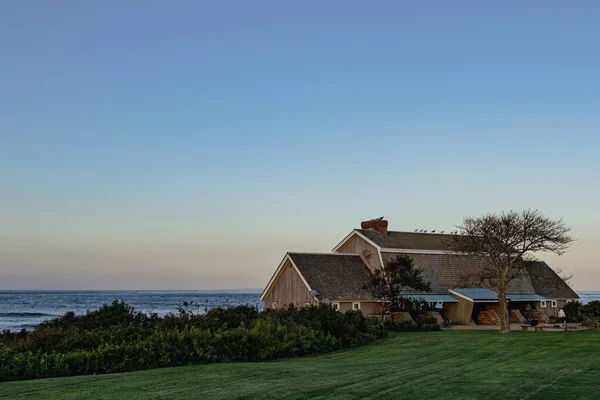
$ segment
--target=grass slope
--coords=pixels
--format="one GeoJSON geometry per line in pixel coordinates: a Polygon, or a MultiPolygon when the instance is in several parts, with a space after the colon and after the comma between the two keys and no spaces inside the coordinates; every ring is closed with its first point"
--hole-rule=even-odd
{"type": "Polygon", "coordinates": [[[260,363],[219,364],[152,370],[130,373],[50,379],[0,384],[0,398],[81,399],[158,399],[165,398],[188,399],[352,399],[356,398],[451,399],[600,399],[600,333],[514,332],[507,336],[490,331],[443,331],[445,332],[395,334],[374,344],[325,355],[260,363]]]}

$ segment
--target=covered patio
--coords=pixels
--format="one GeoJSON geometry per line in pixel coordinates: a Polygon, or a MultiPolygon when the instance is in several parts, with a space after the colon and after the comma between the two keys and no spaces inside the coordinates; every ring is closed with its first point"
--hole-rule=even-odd
{"type": "MultiPolygon", "coordinates": [[[[493,290],[486,288],[455,288],[449,289],[449,293],[457,299],[457,303],[453,304],[449,304],[444,308],[448,319],[452,322],[465,325],[495,325],[499,324],[500,306],[497,293],[493,290]]],[[[525,318],[519,310],[528,304],[549,300],[544,297],[536,294],[507,294],[506,297],[511,317],[511,322],[521,324],[525,322],[525,318]]]]}

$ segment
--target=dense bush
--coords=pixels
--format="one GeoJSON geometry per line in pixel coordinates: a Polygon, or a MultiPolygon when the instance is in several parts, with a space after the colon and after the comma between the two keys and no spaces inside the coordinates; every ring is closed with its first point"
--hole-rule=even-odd
{"type": "Polygon", "coordinates": [[[384,323],[384,328],[387,330],[399,332],[416,331],[438,331],[442,329],[434,317],[429,317],[420,319],[416,323],[410,320],[397,321],[387,320],[384,323]]]}
{"type": "Polygon", "coordinates": [[[128,371],[152,368],[216,362],[257,361],[319,353],[365,344],[385,335],[382,323],[376,319],[367,319],[358,311],[339,312],[328,306],[317,306],[295,309],[269,310],[262,312],[248,306],[213,309],[202,316],[184,311],[162,317],[140,313],[123,302],[114,303],[80,316],[70,313],[42,324],[32,331],[11,332],[5,331],[0,334],[0,381],[128,371]]]}
{"type": "Polygon", "coordinates": [[[581,302],[577,301],[570,301],[572,302],[567,302],[563,308],[564,313],[565,311],[566,320],[569,322],[575,322],[579,321],[580,317],[580,310],[582,305],[581,302]]]}
{"type": "Polygon", "coordinates": [[[582,314],[583,314],[589,318],[600,318],[600,301],[596,300],[588,303],[582,306],[580,310],[582,314]]]}

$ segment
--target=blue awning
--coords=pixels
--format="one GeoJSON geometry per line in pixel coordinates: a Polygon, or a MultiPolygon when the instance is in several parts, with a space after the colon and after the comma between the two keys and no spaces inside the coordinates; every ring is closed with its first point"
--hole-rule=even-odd
{"type": "Polygon", "coordinates": [[[497,293],[495,291],[485,288],[453,288],[455,289],[450,289],[450,293],[452,293],[471,300],[474,301],[479,300],[498,301],[497,293]]]}
{"type": "Polygon", "coordinates": [[[456,298],[448,294],[429,294],[426,293],[422,294],[416,294],[404,295],[405,298],[411,301],[437,302],[459,302],[456,298]]]}
{"type": "Polygon", "coordinates": [[[506,295],[506,298],[511,301],[550,301],[550,300],[540,295],[534,294],[519,294],[515,295],[506,295]]]}
{"type": "MultiPolygon", "coordinates": [[[[450,290],[451,293],[468,299],[472,301],[498,301],[497,293],[493,290],[485,288],[455,288],[450,290]]],[[[550,301],[546,298],[536,294],[507,294],[506,299],[510,301],[550,301]]]]}

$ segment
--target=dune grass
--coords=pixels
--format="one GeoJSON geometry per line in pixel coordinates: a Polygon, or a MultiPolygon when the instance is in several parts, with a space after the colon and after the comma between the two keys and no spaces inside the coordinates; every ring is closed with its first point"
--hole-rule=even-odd
{"type": "Polygon", "coordinates": [[[444,332],[392,334],[387,338],[363,347],[317,356],[258,363],[215,364],[96,376],[86,376],[6,383],[0,384],[0,398],[31,399],[239,399],[352,399],[359,398],[442,399],[600,399],[600,333],[516,332],[504,336],[492,331],[442,331],[444,332]]]}

